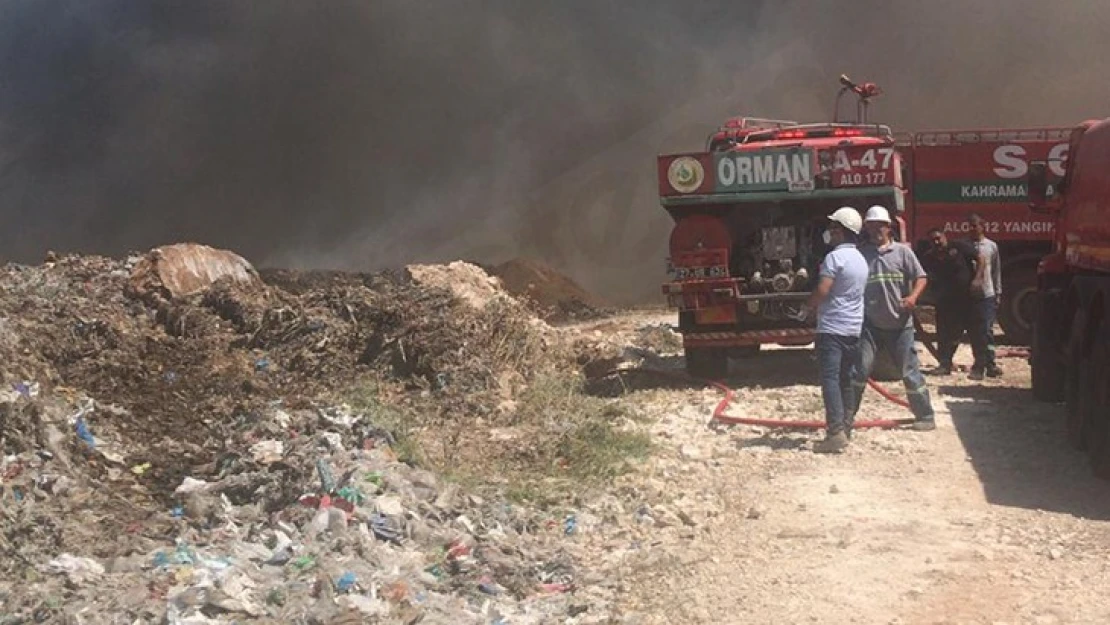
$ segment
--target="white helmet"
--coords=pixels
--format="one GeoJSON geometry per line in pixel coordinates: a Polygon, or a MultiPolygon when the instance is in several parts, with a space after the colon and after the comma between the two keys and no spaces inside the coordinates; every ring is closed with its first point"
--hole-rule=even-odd
{"type": "Polygon", "coordinates": [[[889,224],[891,223],[891,219],[887,209],[879,205],[875,205],[870,207],[865,216],[865,221],[872,221],[883,222],[889,224]]]}
{"type": "Polygon", "coordinates": [[[862,226],[862,221],[858,211],[854,208],[845,206],[838,209],[827,218],[838,223],[855,234],[859,234],[862,226]]]}

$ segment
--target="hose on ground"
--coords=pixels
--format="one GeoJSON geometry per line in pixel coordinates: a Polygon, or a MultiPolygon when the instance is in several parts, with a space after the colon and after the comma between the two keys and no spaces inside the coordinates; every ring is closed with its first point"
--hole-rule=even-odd
{"type": "MultiPolygon", "coordinates": [[[[737,424],[786,429],[824,429],[827,424],[823,421],[812,421],[765,419],[725,415],[734,397],[734,390],[722,382],[694,377],[682,372],[653,369],[640,369],[643,371],[674,379],[704,383],[721,391],[723,396],[714,409],[710,421],[728,424],[737,424]]],[[[853,429],[881,428],[888,429],[912,424],[915,420],[909,417],[899,419],[879,419],[854,422],[853,429]]],[[[891,394],[871,379],[868,385],[885,398],[900,406],[908,408],[908,402],[891,394]]],[[[620,370],[613,370],[609,374],[620,374],[620,370]]]]}
{"type": "MultiPolygon", "coordinates": [[[[806,421],[794,420],[766,419],[725,415],[735,395],[733,390],[723,382],[693,377],[688,374],[657,369],[641,369],[644,371],[667,377],[699,382],[710,385],[722,392],[723,396],[714,409],[710,422],[714,422],[786,429],[824,429],[827,424],[822,420],[810,420],[806,421]]],[[[879,428],[888,429],[913,424],[914,418],[897,418],[893,419],[876,419],[854,422],[853,429],[879,428]]],[[[881,386],[874,379],[868,379],[868,386],[889,401],[903,408],[910,408],[909,403],[881,386]]],[[[916,311],[912,317],[915,330],[922,343],[930,354],[939,361],[936,343],[925,340],[926,335],[916,311]]],[[[1028,357],[1028,349],[1012,349],[996,351],[996,357],[1028,357]]],[[[608,374],[620,374],[619,370],[613,370],[608,374]]]]}
{"type": "MultiPolygon", "coordinates": [[[[722,382],[707,380],[701,380],[722,391],[724,395],[715,408],[712,414],[711,422],[715,422],[777,428],[802,429],[824,429],[827,425],[824,420],[799,421],[795,420],[764,419],[745,417],[738,417],[724,414],[727,410],[733,398],[733,390],[722,382]]],[[[909,417],[899,419],[878,419],[858,421],[853,424],[853,429],[881,428],[888,429],[911,424],[915,421],[909,417]]],[[[873,381],[869,379],[869,385],[886,398],[905,407],[909,407],[906,402],[890,394],[873,381]]]]}

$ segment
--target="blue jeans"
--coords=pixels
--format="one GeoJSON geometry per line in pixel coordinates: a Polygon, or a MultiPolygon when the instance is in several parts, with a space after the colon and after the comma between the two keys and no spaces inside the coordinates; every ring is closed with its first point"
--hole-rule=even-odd
{"type": "Polygon", "coordinates": [[[972,369],[981,371],[996,366],[995,357],[995,346],[993,330],[997,312],[997,297],[978,298],[975,302],[975,324],[974,329],[981,349],[975,355],[975,359],[972,369]]]}
{"type": "Polygon", "coordinates": [[[851,373],[858,357],[859,337],[842,336],[818,332],[816,336],[816,351],[820,384],[825,410],[827,434],[832,435],[850,430],[851,425],[846,410],[853,394],[851,386],[851,373]]]}
{"type": "Polygon", "coordinates": [[[877,328],[865,325],[861,336],[858,362],[852,373],[852,397],[849,406],[849,428],[858,410],[869,378],[872,373],[876,354],[881,350],[886,351],[891,357],[896,366],[901,366],[902,378],[911,410],[917,420],[931,420],[935,417],[924,377],[920,370],[920,363],[914,346],[915,340],[913,327],[889,330],[877,328]]]}

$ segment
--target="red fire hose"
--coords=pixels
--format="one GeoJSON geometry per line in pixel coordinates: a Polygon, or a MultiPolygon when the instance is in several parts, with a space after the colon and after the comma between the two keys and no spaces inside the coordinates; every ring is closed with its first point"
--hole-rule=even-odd
{"type": "MultiPolygon", "coordinates": [[[[811,421],[764,419],[724,415],[733,400],[733,390],[722,382],[694,377],[684,373],[655,369],[641,369],[644,371],[675,379],[686,381],[694,380],[714,387],[723,392],[724,396],[717,405],[712,414],[711,421],[730,424],[738,424],[777,428],[806,429],[824,429],[827,424],[823,421],[811,421]]],[[[900,419],[880,419],[855,422],[853,429],[876,428],[891,428],[911,424],[915,421],[911,418],[900,419]]],[[[867,383],[883,397],[904,408],[910,407],[906,401],[892,394],[872,380],[867,383]]],[[[620,370],[613,370],[608,374],[619,374],[620,370]]]]}
{"type": "MultiPolygon", "coordinates": [[[[723,392],[724,396],[714,409],[711,420],[716,422],[778,428],[805,429],[824,429],[827,425],[825,421],[803,421],[753,418],[729,416],[724,414],[730,405],[733,397],[733,390],[721,382],[701,379],[701,381],[715,387],[723,392]]],[[[913,424],[914,418],[902,418],[898,419],[879,419],[855,422],[852,429],[879,428],[887,429],[913,424]]],[[[894,395],[870,378],[867,384],[880,395],[898,406],[909,409],[908,401],[894,395]]],[[[1012,349],[998,351],[995,357],[1028,357],[1028,351],[1021,349],[1012,349]]],[[[936,358],[936,349],[930,342],[922,341],[928,351],[936,358]]],[[[925,335],[915,314],[914,321],[919,333],[925,335]]]]}
{"type": "MultiPolygon", "coordinates": [[[[673,378],[699,381],[715,387],[725,394],[712,412],[711,422],[715,422],[777,428],[804,429],[823,429],[828,425],[822,420],[801,421],[797,420],[764,419],[732,416],[724,414],[731,404],[733,397],[733,390],[722,382],[691,377],[687,374],[656,369],[643,369],[646,371],[673,378]]],[[[913,424],[914,418],[900,418],[896,419],[877,419],[855,422],[853,429],[878,428],[888,429],[913,424]]],[[[894,395],[870,378],[867,384],[884,398],[903,408],[910,408],[907,401],[894,395]]],[[[937,348],[930,342],[924,340],[925,333],[916,314],[913,317],[915,329],[922,338],[922,343],[933,357],[937,358],[937,348]]],[[[997,351],[996,357],[1027,357],[1029,352],[1023,348],[997,351]]]]}
{"type": "MultiPolygon", "coordinates": [[[[724,415],[731,402],[733,395],[733,390],[721,382],[702,380],[723,392],[724,396],[714,409],[711,420],[723,423],[748,425],[777,428],[808,429],[824,429],[827,425],[825,421],[804,421],[769,419],[762,419],[724,415]]],[[[911,425],[914,421],[911,417],[900,419],[879,419],[855,422],[852,429],[877,428],[892,428],[904,425],[911,425]]],[[[882,396],[902,407],[909,407],[907,402],[891,394],[872,380],[867,383],[882,396]]]]}

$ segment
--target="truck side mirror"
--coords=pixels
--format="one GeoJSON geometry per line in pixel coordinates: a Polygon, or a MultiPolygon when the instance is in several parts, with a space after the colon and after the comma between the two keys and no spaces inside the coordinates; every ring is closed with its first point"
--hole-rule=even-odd
{"type": "Polygon", "coordinates": [[[1046,214],[1051,212],[1047,206],[1048,182],[1048,174],[1046,162],[1034,161],[1029,164],[1029,168],[1027,180],[1027,189],[1030,210],[1036,213],[1046,214]]]}

